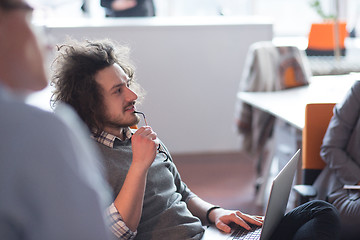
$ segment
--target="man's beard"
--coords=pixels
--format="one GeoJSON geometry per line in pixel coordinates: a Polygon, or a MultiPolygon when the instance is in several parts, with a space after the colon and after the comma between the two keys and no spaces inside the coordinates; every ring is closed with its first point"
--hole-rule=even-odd
{"type": "Polygon", "coordinates": [[[134,117],[132,121],[123,121],[123,122],[119,120],[114,119],[110,119],[108,116],[107,119],[105,121],[105,126],[112,128],[117,128],[119,129],[128,127],[133,126],[138,124],[140,120],[140,117],[134,114],[133,113],[134,117]]]}

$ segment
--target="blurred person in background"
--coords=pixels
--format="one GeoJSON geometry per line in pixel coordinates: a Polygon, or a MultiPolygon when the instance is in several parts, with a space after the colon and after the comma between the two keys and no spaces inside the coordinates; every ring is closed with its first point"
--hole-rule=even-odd
{"type": "Polygon", "coordinates": [[[104,213],[108,197],[107,185],[96,165],[97,160],[85,152],[86,144],[65,122],[53,114],[25,104],[24,97],[28,94],[45,88],[48,84],[44,64],[42,48],[32,29],[31,23],[31,17],[33,9],[27,2],[20,0],[0,0],[0,134],[0,239],[6,240],[19,239],[53,240],[76,239],[110,239],[110,234],[104,220],[104,213]]]}
{"type": "Polygon", "coordinates": [[[101,0],[100,5],[105,8],[107,18],[108,17],[148,17],[155,16],[155,8],[153,0],[101,0]]]}
{"type": "Polygon", "coordinates": [[[359,239],[360,231],[359,227],[360,225],[360,153],[359,149],[360,141],[360,81],[356,81],[342,102],[337,104],[333,109],[334,114],[330,121],[328,128],[324,137],[320,155],[327,164],[317,179],[314,184],[318,191],[317,199],[326,200],[334,205],[339,211],[343,225],[344,231],[343,230],[344,239],[359,239]]]}

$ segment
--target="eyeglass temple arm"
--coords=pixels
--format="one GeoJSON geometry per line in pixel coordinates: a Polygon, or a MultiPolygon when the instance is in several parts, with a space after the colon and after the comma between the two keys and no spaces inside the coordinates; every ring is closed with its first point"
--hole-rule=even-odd
{"type": "Polygon", "coordinates": [[[143,116],[144,120],[146,126],[148,126],[145,115],[143,112],[135,111],[134,112],[134,113],[139,114],[141,114],[143,116]]]}

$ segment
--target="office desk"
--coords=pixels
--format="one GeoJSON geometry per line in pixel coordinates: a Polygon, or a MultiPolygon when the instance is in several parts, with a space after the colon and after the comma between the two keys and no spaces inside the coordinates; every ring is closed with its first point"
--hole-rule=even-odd
{"type": "Polygon", "coordinates": [[[325,76],[320,76],[312,77],[310,85],[290,89],[272,92],[239,92],[236,97],[254,107],[258,108],[275,116],[285,121],[300,130],[303,130],[305,117],[304,118],[306,104],[311,103],[338,103],[344,98],[347,92],[356,80],[360,80],[360,74],[356,73],[356,74],[325,76]]]}
{"type": "MultiPolygon", "coordinates": [[[[261,176],[265,179],[258,192],[257,201],[258,206],[264,205],[267,201],[271,181],[280,169],[284,166],[291,156],[302,144],[301,138],[305,120],[305,108],[308,103],[337,103],[343,100],[347,92],[356,80],[360,80],[360,74],[356,74],[325,76],[320,76],[312,77],[309,85],[290,89],[272,92],[238,92],[237,98],[250,105],[266,112],[276,117],[277,119],[274,129],[274,142],[273,149],[267,150],[271,153],[264,162],[264,170],[261,176]],[[275,171],[270,172],[270,169],[275,169],[275,171]]],[[[301,178],[301,165],[299,169],[295,182],[300,184],[301,178]]]]}

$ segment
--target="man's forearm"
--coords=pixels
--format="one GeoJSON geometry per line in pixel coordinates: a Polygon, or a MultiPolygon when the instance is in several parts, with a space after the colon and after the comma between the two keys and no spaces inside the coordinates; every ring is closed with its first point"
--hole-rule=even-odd
{"type": "Polygon", "coordinates": [[[120,192],[116,198],[114,202],[115,207],[119,212],[127,226],[133,231],[136,231],[141,217],[143,204],[144,195],[146,183],[147,170],[145,171],[142,169],[136,168],[136,166],[131,165],[131,166],[127,175],[123,186],[120,192]]]}
{"type": "MultiPolygon", "coordinates": [[[[198,197],[193,197],[195,198],[190,199],[187,203],[188,208],[192,214],[200,219],[203,224],[204,225],[209,224],[209,223],[206,218],[207,211],[214,206],[214,205],[207,202],[198,197]]],[[[212,221],[214,221],[213,219],[212,221]]]]}

